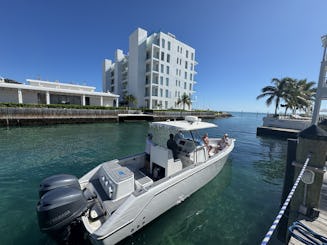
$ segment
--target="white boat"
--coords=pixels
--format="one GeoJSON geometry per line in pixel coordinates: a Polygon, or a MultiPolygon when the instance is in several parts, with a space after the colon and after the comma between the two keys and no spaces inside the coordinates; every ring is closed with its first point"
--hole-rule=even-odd
{"type": "Polygon", "coordinates": [[[65,240],[72,224],[82,223],[86,230],[92,243],[97,244],[114,244],[139,230],[153,220],[174,206],[179,204],[196,191],[213,179],[221,170],[234,146],[234,139],[230,138],[224,148],[216,151],[221,138],[210,138],[209,143],[213,148],[212,152],[208,153],[208,147],[200,144],[200,137],[197,130],[216,127],[215,124],[203,122],[196,117],[189,116],[182,121],[151,122],[149,131],[153,136],[153,143],[150,150],[150,161],[146,161],[146,154],[142,153],[121,159],[117,159],[105,162],[96,167],[79,179],[70,175],[58,175],[47,178],[40,184],[40,200],[37,206],[37,212],[41,231],[46,232],[56,239],[63,236],[65,240]],[[171,133],[175,135],[180,132],[185,136],[177,139],[178,155],[175,160],[171,150],[167,148],[167,141],[171,133]]]}

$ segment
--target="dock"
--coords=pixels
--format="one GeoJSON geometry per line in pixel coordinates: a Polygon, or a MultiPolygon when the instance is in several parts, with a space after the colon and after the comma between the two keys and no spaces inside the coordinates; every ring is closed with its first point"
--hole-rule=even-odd
{"type": "Polygon", "coordinates": [[[257,128],[257,136],[269,136],[283,138],[297,138],[299,134],[300,130],[290,129],[284,128],[270,127],[266,126],[262,126],[257,128]]]}
{"type": "MultiPolygon", "coordinates": [[[[325,173],[321,190],[320,194],[319,213],[320,211],[318,218],[312,221],[310,221],[300,217],[299,221],[312,230],[320,235],[327,237],[327,173],[325,173]]],[[[291,237],[288,244],[291,245],[302,245],[304,244],[293,237],[291,237]]]]}

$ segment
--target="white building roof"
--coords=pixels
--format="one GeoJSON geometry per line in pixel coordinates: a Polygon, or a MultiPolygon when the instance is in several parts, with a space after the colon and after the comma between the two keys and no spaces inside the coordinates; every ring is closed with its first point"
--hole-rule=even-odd
{"type": "Polygon", "coordinates": [[[40,87],[38,86],[44,87],[64,89],[75,90],[85,91],[94,92],[96,88],[94,87],[82,85],[71,84],[65,83],[61,83],[58,81],[53,82],[40,80],[30,79],[25,80],[30,84],[30,85],[40,87]]]}
{"type": "MultiPolygon", "coordinates": [[[[94,96],[113,97],[117,98],[120,96],[109,92],[106,93],[102,92],[97,92],[84,90],[74,89],[73,89],[68,86],[74,86],[77,88],[80,87],[89,87],[87,86],[76,85],[66,84],[69,85],[66,87],[62,86],[58,87],[40,86],[22,84],[18,84],[6,83],[0,82],[0,87],[6,88],[21,89],[26,90],[52,92],[69,94],[84,95],[94,96]]],[[[57,83],[48,82],[44,83],[41,84],[44,84],[49,83],[56,84],[57,83]]],[[[27,79],[27,81],[32,81],[29,79],[27,79]]],[[[35,81],[39,81],[37,80],[32,80],[35,81]]],[[[39,82],[43,82],[45,81],[41,81],[39,82]]],[[[92,88],[94,87],[90,87],[88,88],[92,88]]]]}

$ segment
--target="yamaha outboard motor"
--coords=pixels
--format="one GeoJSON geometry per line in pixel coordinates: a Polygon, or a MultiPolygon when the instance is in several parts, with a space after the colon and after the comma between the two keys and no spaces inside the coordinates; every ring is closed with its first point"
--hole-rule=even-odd
{"type": "Polygon", "coordinates": [[[73,187],[79,189],[80,189],[80,185],[76,176],[65,174],[57,174],[59,175],[54,175],[46,178],[40,183],[39,190],[39,196],[40,198],[47,192],[51,190],[55,189],[59,187],[73,187]]]}
{"type": "Polygon", "coordinates": [[[82,191],[77,177],[65,174],[60,174],[58,175],[54,175],[44,179],[40,184],[39,189],[39,195],[40,199],[37,205],[37,213],[39,225],[41,231],[50,235],[50,237],[59,243],[66,243],[70,237],[71,230],[77,227],[81,221],[80,217],[89,207],[93,205],[96,197],[93,193],[86,189],[82,191]]]}
{"type": "Polygon", "coordinates": [[[81,216],[88,208],[88,201],[81,190],[73,187],[59,187],[54,189],[47,192],[42,196],[37,205],[37,213],[40,230],[50,235],[56,242],[62,243],[68,240],[70,235],[71,226],[73,223],[78,221],[81,216]]]}

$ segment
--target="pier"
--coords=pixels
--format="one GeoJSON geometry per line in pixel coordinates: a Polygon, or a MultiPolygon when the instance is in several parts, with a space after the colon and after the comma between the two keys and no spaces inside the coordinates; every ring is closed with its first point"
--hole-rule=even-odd
{"type": "MultiPolygon", "coordinates": [[[[301,219],[299,216],[300,220],[298,220],[313,231],[317,233],[327,237],[327,174],[324,174],[323,183],[321,190],[320,196],[319,211],[319,215],[317,219],[309,221],[304,215],[301,219]]],[[[302,245],[303,243],[293,237],[291,237],[288,244],[291,245],[302,245]]]]}
{"type": "MultiPolygon", "coordinates": [[[[300,132],[297,140],[293,139],[288,139],[288,148],[286,166],[286,170],[284,180],[283,192],[281,200],[282,206],[272,225],[263,240],[261,244],[267,245],[272,235],[278,227],[278,238],[286,244],[303,244],[303,241],[310,240],[311,236],[318,240],[320,236],[326,236],[327,232],[327,183],[326,164],[327,142],[327,132],[313,124],[308,128],[300,132]]],[[[319,243],[304,243],[307,244],[321,244],[319,243]]]]}
{"type": "Polygon", "coordinates": [[[284,128],[272,127],[263,126],[257,128],[257,136],[269,136],[283,138],[297,138],[299,134],[300,130],[284,128]]]}

